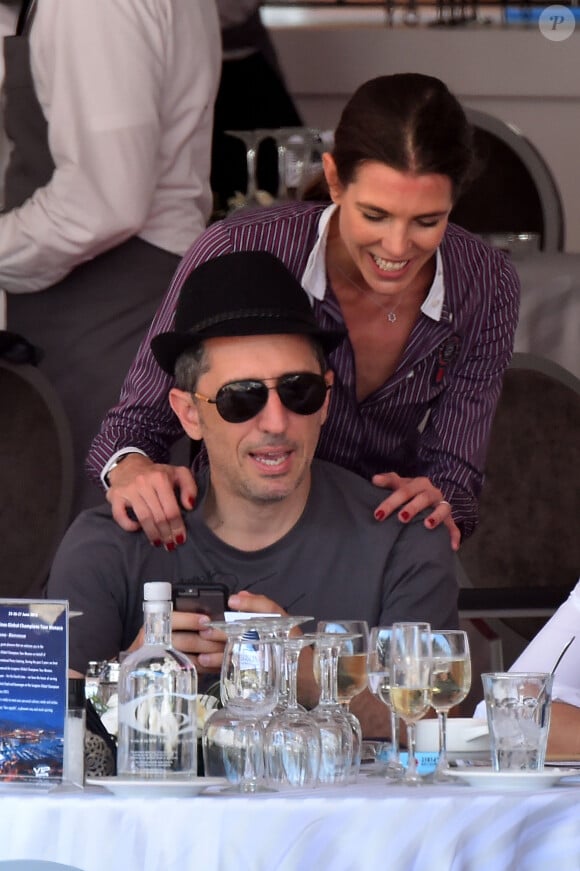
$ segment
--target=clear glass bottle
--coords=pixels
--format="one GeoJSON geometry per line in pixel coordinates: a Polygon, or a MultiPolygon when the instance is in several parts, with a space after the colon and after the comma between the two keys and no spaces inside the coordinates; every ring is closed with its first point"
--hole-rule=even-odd
{"type": "Polygon", "coordinates": [[[119,775],[147,778],[162,778],[195,776],[197,772],[197,725],[196,710],[197,676],[196,669],[186,655],[175,649],[171,643],[171,583],[151,582],[144,585],[144,645],[138,650],[126,656],[120,667],[119,686],[119,731],[117,769],[119,775]]]}

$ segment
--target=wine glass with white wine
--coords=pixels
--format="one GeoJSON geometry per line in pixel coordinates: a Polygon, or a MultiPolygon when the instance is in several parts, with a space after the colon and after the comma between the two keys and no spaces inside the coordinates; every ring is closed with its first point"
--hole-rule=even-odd
{"type": "Polygon", "coordinates": [[[431,703],[431,669],[432,665],[430,624],[426,623],[403,623],[393,623],[391,646],[391,672],[390,701],[394,710],[406,724],[407,736],[408,762],[403,780],[404,784],[416,786],[422,782],[417,769],[415,754],[415,723],[427,713],[431,703]]]}
{"type": "Polygon", "coordinates": [[[450,774],[447,753],[447,718],[449,710],[461,702],[468,694],[471,684],[471,664],[468,638],[466,632],[459,630],[432,631],[431,705],[437,713],[439,725],[439,743],[440,751],[438,764],[431,778],[435,783],[454,779],[450,774]]]}
{"type": "Polygon", "coordinates": [[[389,709],[391,730],[391,750],[385,770],[380,771],[380,776],[385,776],[390,780],[401,781],[405,770],[400,760],[399,747],[399,718],[390,701],[391,649],[392,627],[387,626],[372,627],[369,641],[368,664],[368,685],[371,692],[389,709]]]}

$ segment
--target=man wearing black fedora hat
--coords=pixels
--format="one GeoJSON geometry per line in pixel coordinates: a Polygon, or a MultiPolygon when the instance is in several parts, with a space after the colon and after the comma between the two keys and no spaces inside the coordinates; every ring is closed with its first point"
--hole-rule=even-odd
{"type": "MultiPolygon", "coordinates": [[[[152,548],[144,532],[125,532],[114,522],[109,505],[80,514],[66,535],[55,559],[47,589],[50,598],[68,598],[71,607],[84,613],[70,624],[70,666],[83,673],[90,659],[106,659],[140,643],[142,584],[149,580],[223,582],[230,592],[228,604],[232,610],[301,613],[317,619],[364,619],[372,626],[403,620],[425,620],[442,629],[457,626],[457,589],[449,537],[444,529],[427,531],[420,517],[404,526],[395,517],[378,524],[371,513],[377,498],[376,487],[352,473],[312,457],[332,398],[333,376],[325,364],[325,355],[342,341],[344,333],[320,328],[300,285],[277,258],[263,251],[229,254],[203,264],[189,276],[182,290],[173,331],[156,336],[150,345],[160,366],[176,378],[168,399],[189,438],[203,440],[206,461],[198,469],[199,498],[194,510],[186,513],[187,539],[179,549],[152,548]]],[[[219,670],[223,644],[198,614],[173,614],[174,641],[193,658],[201,673],[219,670]]]]}

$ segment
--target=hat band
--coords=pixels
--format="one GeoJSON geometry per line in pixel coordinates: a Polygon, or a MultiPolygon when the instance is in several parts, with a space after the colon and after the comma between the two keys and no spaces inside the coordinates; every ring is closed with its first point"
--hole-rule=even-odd
{"type": "Polygon", "coordinates": [[[188,333],[201,333],[210,327],[231,321],[248,319],[253,318],[265,318],[284,321],[285,325],[290,321],[294,320],[310,328],[314,327],[319,328],[313,317],[306,317],[304,313],[300,312],[291,312],[259,308],[251,309],[245,308],[218,315],[200,321],[185,331],[188,333]]]}

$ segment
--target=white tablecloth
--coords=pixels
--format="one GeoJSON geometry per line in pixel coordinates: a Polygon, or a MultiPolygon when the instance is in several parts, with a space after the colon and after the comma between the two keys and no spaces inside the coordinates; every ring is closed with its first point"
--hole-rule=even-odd
{"type": "Polygon", "coordinates": [[[71,796],[25,794],[20,790],[0,789],[0,859],[42,858],[75,865],[86,871],[282,871],[354,871],[372,869],[403,871],[577,871],[580,866],[580,786],[558,786],[535,792],[484,792],[465,786],[429,786],[418,788],[386,785],[382,780],[364,778],[360,784],[305,793],[260,795],[245,797],[219,795],[156,799],[121,798],[92,792],[71,796]]]}
{"type": "Polygon", "coordinates": [[[515,339],[515,350],[547,357],[567,369],[580,379],[580,254],[539,254],[513,261],[522,284],[520,316],[515,339]]]}

